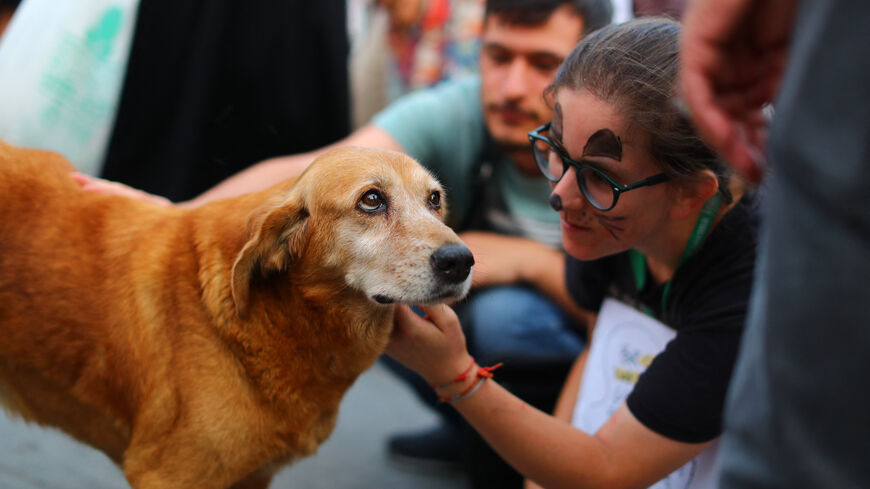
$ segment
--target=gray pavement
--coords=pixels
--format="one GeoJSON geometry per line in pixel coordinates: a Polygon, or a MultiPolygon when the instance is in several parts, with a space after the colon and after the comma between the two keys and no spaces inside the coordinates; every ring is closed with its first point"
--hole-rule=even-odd
{"type": "MultiPolygon", "coordinates": [[[[444,471],[412,471],[389,460],[384,449],[387,436],[398,431],[425,428],[436,423],[435,415],[423,407],[407,388],[377,363],[373,368],[363,374],[349,391],[342,404],[336,429],[316,454],[282,470],[273,481],[270,489],[470,489],[467,478],[462,472],[444,471]]],[[[56,430],[42,428],[7,415],[0,410],[0,489],[120,489],[129,487],[120,470],[101,453],[77,442],[56,430]]]]}

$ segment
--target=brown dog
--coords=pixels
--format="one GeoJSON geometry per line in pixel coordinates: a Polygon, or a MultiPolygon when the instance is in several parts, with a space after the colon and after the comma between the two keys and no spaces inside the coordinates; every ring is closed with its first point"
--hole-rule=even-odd
{"type": "Polygon", "coordinates": [[[399,153],[350,147],[323,155],[301,175],[264,192],[220,201],[195,209],[163,208],[125,198],[82,192],[69,176],[72,167],[56,153],[17,149],[0,142],[0,403],[29,420],[58,427],[105,452],[120,465],[134,488],[264,488],[281,465],[314,452],[334,428],[340,399],[359,374],[370,366],[387,344],[392,325],[393,303],[435,303],[462,297],[470,286],[471,253],[442,221],[446,209],[440,185],[415,161],[399,153]]]}

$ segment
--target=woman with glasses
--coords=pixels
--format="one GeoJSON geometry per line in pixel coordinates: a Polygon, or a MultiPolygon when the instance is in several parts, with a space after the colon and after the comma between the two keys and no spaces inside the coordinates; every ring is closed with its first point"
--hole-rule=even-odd
{"type": "MultiPolygon", "coordinates": [[[[457,319],[447,306],[424,307],[425,319],[400,308],[388,353],[422,375],[442,398],[453,405],[505,459],[530,480],[544,487],[666,487],[699,488],[716,487],[715,456],[724,400],[746,314],[754,264],[757,228],[756,200],[703,143],[676,101],[680,25],[669,20],[647,19],[606,27],[584,39],[564,62],[554,83],[545,94],[554,109],[553,120],[528,135],[539,169],[553,184],[549,203],[561,216],[565,261],[565,288],[579,306],[597,314],[591,345],[579,358],[564,388],[553,417],[533,409],[487,378],[499,373],[480,366],[468,355],[457,319]]],[[[516,267],[534,267],[535,263],[517,263],[516,267]]]]}

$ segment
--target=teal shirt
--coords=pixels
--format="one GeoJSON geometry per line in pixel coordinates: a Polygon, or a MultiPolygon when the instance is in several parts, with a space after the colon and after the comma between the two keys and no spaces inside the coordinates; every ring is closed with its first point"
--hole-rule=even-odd
{"type": "MultiPolygon", "coordinates": [[[[439,179],[446,189],[449,208],[448,221],[454,225],[463,222],[470,211],[475,173],[484,157],[485,130],[480,93],[480,77],[474,76],[447,81],[429,89],[414,92],[395,101],[373,118],[373,123],[387,132],[401,145],[404,151],[419,161],[439,179]]],[[[561,244],[559,215],[549,207],[548,200],[551,189],[544,177],[529,177],[521,173],[509,157],[503,155],[488,163],[491,173],[482,210],[486,229],[503,234],[526,237],[557,247],[561,244]]]]}

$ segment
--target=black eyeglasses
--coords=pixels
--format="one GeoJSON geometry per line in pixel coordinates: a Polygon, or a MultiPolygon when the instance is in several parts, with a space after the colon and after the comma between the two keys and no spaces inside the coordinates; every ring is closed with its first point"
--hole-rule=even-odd
{"type": "Polygon", "coordinates": [[[668,180],[669,176],[663,172],[629,185],[622,185],[598,168],[573,160],[560,148],[549,139],[541,134],[551,130],[551,121],[528,133],[537,167],[550,182],[559,182],[570,167],[574,167],[579,188],[586,199],[597,209],[604,211],[609,211],[616,205],[620,194],[637,188],[655,185],[668,180]]]}

